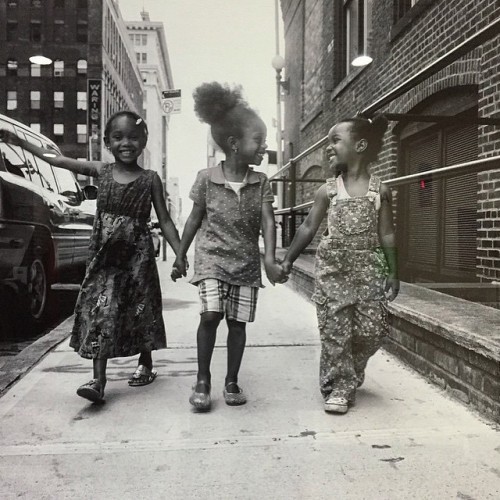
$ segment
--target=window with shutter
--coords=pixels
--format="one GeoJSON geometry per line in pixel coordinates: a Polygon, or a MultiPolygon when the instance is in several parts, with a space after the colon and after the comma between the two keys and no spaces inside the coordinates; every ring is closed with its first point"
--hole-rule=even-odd
{"type": "MultiPolygon", "coordinates": [[[[398,228],[401,252],[401,263],[402,279],[412,282],[465,282],[476,281],[475,272],[477,248],[476,236],[477,216],[477,193],[478,189],[477,174],[470,173],[447,179],[424,179],[408,186],[404,192],[405,196],[399,198],[403,215],[399,220],[403,227],[398,228]]],[[[432,127],[408,137],[402,143],[402,157],[404,161],[404,174],[411,174],[477,159],[478,149],[478,136],[477,125],[464,124],[458,127],[432,127]]],[[[477,114],[477,107],[472,112],[477,114]]]]}

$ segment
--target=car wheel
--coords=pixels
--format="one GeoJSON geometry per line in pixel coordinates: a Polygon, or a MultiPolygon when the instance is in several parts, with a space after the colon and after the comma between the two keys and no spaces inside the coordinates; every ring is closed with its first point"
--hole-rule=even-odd
{"type": "Polygon", "coordinates": [[[41,258],[36,258],[28,265],[27,274],[27,292],[26,301],[27,299],[28,312],[31,318],[36,321],[40,321],[45,313],[49,292],[49,286],[45,264],[41,258]]]}
{"type": "Polygon", "coordinates": [[[26,269],[26,283],[23,291],[22,314],[29,324],[33,324],[39,323],[46,318],[50,291],[50,270],[49,265],[50,257],[50,253],[47,247],[47,239],[42,234],[36,234],[31,243],[27,251],[25,258],[24,265],[26,269]]]}

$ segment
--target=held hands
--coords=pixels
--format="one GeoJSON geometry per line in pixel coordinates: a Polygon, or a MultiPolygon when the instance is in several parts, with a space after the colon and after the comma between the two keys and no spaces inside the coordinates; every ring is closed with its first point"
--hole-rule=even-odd
{"type": "Polygon", "coordinates": [[[274,260],[272,261],[265,261],[265,269],[267,277],[273,286],[277,283],[281,284],[285,283],[288,279],[288,275],[284,271],[281,265],[274,260]]]}
{"type": "Polygon", "coordinates": [[[400,280],[394,277],[388,277],[386,280],[385,288],[385,292],[386,296],[389,301],[393,301],[397,296],[399,294],[400,286],[400,280]]]}
{"type": "Polygon", "coordinates": [[[187,257],[182,257],[178,256],[175,261],[172,268],[171,274],[171,278],[174,282],[178,279],[186,276],[189,265],[187,257]]]}

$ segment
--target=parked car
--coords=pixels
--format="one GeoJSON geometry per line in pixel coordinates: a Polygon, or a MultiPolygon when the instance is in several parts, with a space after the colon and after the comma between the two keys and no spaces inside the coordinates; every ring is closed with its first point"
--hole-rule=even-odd
{"type": "MultiPolygon", "coordinates": [[[[71,171],[53,167],[20,147],[0,142],[0,294],[16,294],[21,313],[36,323],[44,317],[51,285],[76,271],[84,270],[96,207],[96,186],[88,186],[82,190],[71,171]]],[[[18,122],[0,114],[0,128],[6,128],[38,146],[53,149],[55,154],[61,154],[56,145],[49,139],[18,122]]]]}

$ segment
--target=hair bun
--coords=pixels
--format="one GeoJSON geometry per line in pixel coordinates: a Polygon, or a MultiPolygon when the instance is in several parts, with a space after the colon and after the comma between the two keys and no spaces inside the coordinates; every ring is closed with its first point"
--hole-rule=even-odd
{"type": "Polygon", "coordinates": [[[229,111],[239,105],[246,105],[246,101],[242,98],[242,91],[240,86],[235,86],[231,88],[227,83],[223,84],[215,82],[204,83],[196,88],[193,93],[194,103],[195,101],[194,109],[196,114],[200,120],[210,125],[212,125],[222,121],[229,111]]]}
{"type": "Polygon", "coordinates": [[[380,136],[383,136],[386,131],[388,127],[388,121],[384,114],[378,114],[374,116],[370,119],[368,119],[373,128],[375,129],[380,136]]]}

